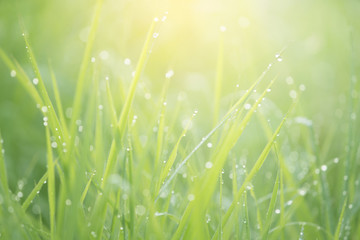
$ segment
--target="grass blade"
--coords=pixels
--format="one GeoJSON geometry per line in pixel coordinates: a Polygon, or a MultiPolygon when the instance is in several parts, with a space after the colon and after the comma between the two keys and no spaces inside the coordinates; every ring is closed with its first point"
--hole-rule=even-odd
{"type": "Polygon", "coordinates": [[[340,237],[340,235],[342,224],[344,217],[345,209],[347,204],[347,200],[346,198],[343,204],[342,208],[338,222],[334,236],[334,240],[338,240],[340,237]]]}
{"type": "Polygon", "coordinates": [[[278,173],[275,182],[273,190],[271,199],[269,205],[268,210],[266,216],[265,225],[264,230],[262,234],[262,239],[267,239],[268,235],[268,232],[271,226],[272,218],[275,207],[276,202],[278,193],[279,183],[279,171],[278,173]]]}
{"type": "Polygon", "coordinates": [[[48,199],[49,205],[50,223],[51,239],[55,239],[55,210],[56,206],[55,199],[56,198],[55,193],[55,174],[54,167],[53,156],[50,137],[50,133],[48,128],[46,128],[47,149],[47,153],[48,177],[48,199]]]}
{"type": "Polygon", "coordinates": [[[2,188],[5,194],[8,196],[9,192],[8,181],[7,179],[5,159],[4,154],[3,144],[3,140],[0,131],[0,179],[2,188]]]}

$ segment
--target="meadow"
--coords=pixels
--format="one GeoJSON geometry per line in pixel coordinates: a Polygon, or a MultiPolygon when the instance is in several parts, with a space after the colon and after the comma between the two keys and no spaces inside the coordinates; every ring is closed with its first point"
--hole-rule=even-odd
{"type": "Polygon", "coordinates": [[[359,81],[360,67],[360,2],[353,0],[342,1],[226,0],[135,0],[46,1],[40,0],[0,0],[0,239],[267,239],[360,239],[360,123],[360,85],[359,81]]]}

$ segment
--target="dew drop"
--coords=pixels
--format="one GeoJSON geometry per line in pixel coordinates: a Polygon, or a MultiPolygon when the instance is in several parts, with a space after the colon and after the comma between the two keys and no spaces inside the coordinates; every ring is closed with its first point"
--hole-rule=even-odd
{"type": "Polygon", "coordinates": [[[135,211],[136,215],[142,216],[143,215],[146,213],[146,208],[142,205],[138,205],[135,207],[135,211]]]}
{"type": "Polygon", "coordinates": [[[57,146],[58,146],[56,142],[52,142],[51,145],[52,148],[57,148],[57,146]]]}
{"type": "Polygon", "coordinates": [[[212,168],[213,164],[212,162],[206,162],[205,167],[208,169],[212,168]]]}
{"type": "Polygon", "coordinates": [[[166,78],[169,79],[174,75],[174,71],[173,70],[169,70],[165,75],[166,78]]]}
{"type": "Polygon", "coordinates": [[[297,96],[297,92],[295,90],[291,90],[289,93],[289,96],[293,99],[295,99],[297,96]]]}
{"type": "Polygon", "coordinates": [[[73,202],[69,199],[66,199],[65,204],[68,206],[70,206],[72,203],[73,202]]]}
{"type": "Polygon", "coordinates": [[[327,171],[327,165],[323,165],[322,164],[321,169],[323,172],[327,171]]]}
{"type": "Polygon", "coordinates": [[[160,34],[156,32],[154,33],[153,34],[153,38],[157,38],[159,35],[160,34]]]}
{"type": "Polygon", "coordinates": [[[130,65],[131,64],[131,60],[129,58],[125,58],[124,63],[126,65],[130,65]]]}
{"type": "Polygon", "coordinates": [[[48,109],[46,106],[42,106],[44,107],[41,107],[41,111],[45,113],[49,110],[48,109]]]}
{"type": "Polygon", "coordinates": [[[15,70],[11,70],[10,75],[10,76],[14,78],[15,76],[16,78],[16,74],[17,74],[15,70]]]}
{"type": "Polygon", "coordinates": [[[189,194],[187,197],[188,200],[191,201],[195,200],[195,195],[193,194],[189,194]]]}

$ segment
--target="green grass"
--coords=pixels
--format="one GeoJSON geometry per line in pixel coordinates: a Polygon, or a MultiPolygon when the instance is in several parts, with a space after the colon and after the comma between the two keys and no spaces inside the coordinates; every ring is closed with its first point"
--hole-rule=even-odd
{"type": "MultiPolygon", "coordinates": [[[[82,1],[72,6],[83,11],[76,14],[56,3],[35,3],[40,21],[21,4],[16,9],[21,21],[15,27],[19,33],[9,33],[9,37],[18,40],[5,40],[0,33],[0,131],[0,239],[290,239],[356,239],[360,237],[359,144],[359,84],[356,79],[359,73],[359,49],[354,43],[359,39],[358,24],[351,8],[359,9],[357,3],[328,3],[324,5],[329,12],[321,13],[324,18],[331,16],[338,20],[335,24],[330,18],[321,26],[313,17],[304,23],[290,17],[288,13],[303,13],[313,7],[312,13],[324,6],[308,1],[302,7],[276,1],[269,7],[279,14],[279,18],[258,7],[262,0],[247,4],[229,1],[206,11],[202,2],[178,4],[168,2],[164,5],[142,1],[135,3],[117,3],[111,0],[98,0],[90,3],[82,1]],[[36,34],[42,26],[53,31],[58,43],[45,42],[36,34]],[[67,19],[60,22],[47,14],[55,10],[62,11],[76,30],[74,35],[67,19]],[[346,25],[352,28],[351,34],[342,30],[346,25]],[[183,19],[183,11],[189,12],[189,19],[183,19]],[[333,46],[345,47],[339,54],[333,46]],[[294,25],[279,24],[278,19],[294,25]],[[296,34],[294,43],[288,33],[296,34]],[[333,34],[332,23],[339,27],[333,34]],[[74,52],[62,51],[68,47],[74,52]],[[333,56],[340,58],[333,63],[333,56]]],[[[17,4],[0,3],[1,24],[14,21],[10,11],[17,4]]]]}

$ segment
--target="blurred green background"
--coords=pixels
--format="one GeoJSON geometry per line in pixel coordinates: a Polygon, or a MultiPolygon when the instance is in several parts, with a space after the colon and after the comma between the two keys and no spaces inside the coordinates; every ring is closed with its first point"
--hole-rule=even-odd
{"type": "MultiPolygon", "coordinates": [[[[175,73],[170,85],[169,96],[169,109],[173,108],[181,95],[184,102],[180,116],[186,118],[197,108],[200,114],[193,124],[193,136],[200,137],[212,128],[212,118],[220,26],[226,26],[224,37],[224,71],[222,95],[222,115],[226,112],[236,93],[236,84],[241,89],[247,89],[267,68],[270,63],[274,64],[269,73],[269,78],[279,76],[264,111],[268,118],[281,119],[291,102],[289,92],[303,84],[307,89],[302,95],[296,115],[305,117],[313,122],[316,138],[321,149],[325,149],[325,159],[344,158],[347,140],[349,119],[353,118],[355,127],[359,124],[358,118],[351,114],[351,102],[356,112],[359,84],[357,80],[360,72],[360,40],[359,1],[306,0],[302,1],[266,0],[192,0],[176,1],[138,0],[134,1],[105,0],[93,53],[100,67],[99,75],[103,81],[107,75],[112,80],[115,94],[118,81],[128,87],[151,20],[157,15],[160,19],[168,12],[166,20],[158,30],[160,34],[154,43],[137,92],[139,99],[149,92],[154,100],[158,100],[167,70],[173,69],[175,73]],[[275,57],[282,49],[281,62],[276,61],[275,57]],[[123,63],[128,57],[131,61],[130,66],[123,63]]],[[[49,60],[58,79],[64,107],[69,107],[73,101],[77,77],[95,4],[94,0],[88,1],[0,0],[0,47],[7,53],[17,59],[30,75],[34,77],[22,37],[21,23],[25,26],[46,84],[50,87],[49,60]]],[[[41,176],[46,168],[45,151],[45,139],[41,114],[20,84],[13,78],[4,64],[0,63],[0,130],[5,141],[6,157],[11,189],[15,189],[19,179],[24,179],[30,183],[41,176]]],[[[256,157],[259,151],[253,152],[261,140],[261,146],[266,142],[263,131],[253,125],[245,134],[244,149],[248,149],[245,155],[256,157]]],[[[292,136],[292,144],[301,146],[300,127],[294,127],[285,132],[292,136]]],[[[144,115],[152,113],[152,106],[135,102],[135,107],[144,115]]],[[[293,157],[289,149],[289,158],[294,160],[294,169],[300,156],[293,157]]]]}

